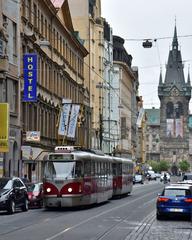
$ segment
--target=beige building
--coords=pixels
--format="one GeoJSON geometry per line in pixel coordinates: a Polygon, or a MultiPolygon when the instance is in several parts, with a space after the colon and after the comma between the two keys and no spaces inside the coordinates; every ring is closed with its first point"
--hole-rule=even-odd
{"type": "MultiPolygon", "coordinates": [[[[0,153],[0,175],[11,176],[15,175],[18,176],[21,171],[21,161],[19,161],[21,157],[21,135],[20,112],[20,80],[19,82],[20,74],[20,45],[19,47],[20,39],[20,34],[19,30],[20,22],[20,7],[17,1],[8,0],[4,1],[0,1],[0,103],[9,103],[9,135],[8,146],[9,144],[8,152],[0,153]]],[[[1,113],[0,114],[0,120],[1,118],[1,113]]]]}
{"type": "Polygon", "coordinates": [[[145,164],[147,159],[146,158],[146,151],[147,143],[146,145],[147,138],[146,140],[147,122],[147,118],[145,110],[143,107],[143,101],[141,96],[139,97],[137,97],[137,101],[138,113],[136,125],[137,125],[137,134],[136,132],[137,138],[136,156],[136,161],[138,169],[136,170],[141,171],[142,171],[142,167],[144,163],[145,164]]]}
{"type": "MultiPolygon", "coordinates": [[[[38,57],[37,92],[37,102],[22,102],[23,143],[22,143],[23,157],[27,166],[26,170],[32,180],[38,176],[33,176],[34,164],[34,160],[42,159],[46,151],[53,150],[54,146],[59,144],[80,145],[89,145],[88,139],[89,133],[90,115],[89,110],[86,106],[89,101],[89,96],[88,92],[84,87],[84,58],[88,53],[84,47],[81,40],[74,31],[68,4],[68,0],[60,1],[60,5],[54,5],[55,1],[45,0],[28,0],[22,1],[21,14],[21,56],[27,53],[36,53],[38,57]],[[85,115],[83,119],[83,123],[79,124],[74,137],[62,136],[58,136],[59,114],[63,98],[71,101],[75,104],[81,104],[81,113],[85,115]],[[40,142],[28,141],[26,133],[32,131],[40,132],[40,142]]],[[[21,64],[21,73],[23,73],[23,64],[21,64]]],[[[23,77],[21,78],[22,84],[24,83],[23,77]]]]}
{"type": "Polygon", "coordinates": [[[132,56],[128,54],[123,45],[125,40],[118,36],[113,36],[113,43],[114,51],[113,49],[114,68],[113,85],[116,90],[116,95],[113,102],[114,106],[113,109],[114,113],[112,113],[116,116],[117,124],[117,144],[115,147],[117,151],[127,156],[132,157],[133,149],[133,135],[132,128],[134,128],[133,124],[133,120],[137,114],[134,110],[136,105],[136,77],[131,67],[132,56]]]}
{"type": "Polygon", "coordinates": [[[101,4],[100,0],[92,1],[94,0],[69,0],[69,4],[71,12],[73,22],[75,30],[79,32],[80,36],[85,42],[85,46],[89,54],[85,59],[84,71],[85,75],[85,86],[90,92],[90,106],[92,110],[92,123],[90,139],[91,139],[91,146],[94,148],[100,148],[101,142],[100,140],[101,136],[101,127],[102,121],[101,116],[103,103],[103,99],[102,88],[104,79],[103,68],[104,44],[103,27],[104,29],[103,19],[101,16],[101,4]]]}

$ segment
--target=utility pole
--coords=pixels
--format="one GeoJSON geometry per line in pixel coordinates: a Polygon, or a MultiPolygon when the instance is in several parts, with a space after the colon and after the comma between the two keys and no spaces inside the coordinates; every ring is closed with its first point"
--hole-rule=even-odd
{"type": "Polygon", "coordinates": [[[103,117],[101,112],[100,111],[100,116],[99,120],[100,124],[100,150],[102,150],[102,146],[103,136],[103,117]]]}

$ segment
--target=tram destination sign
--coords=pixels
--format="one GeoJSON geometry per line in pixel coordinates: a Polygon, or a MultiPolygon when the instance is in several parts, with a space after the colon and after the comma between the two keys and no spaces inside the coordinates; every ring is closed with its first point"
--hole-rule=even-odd
{"type": "Polygon", "coordinates": [[[50,154],[49,156],[49,160],[58,160],[62,161],[62,160],[66,161],[70,161],[73,160],[73,155],[69,154],[65,155],[67,154],[50,154]]]}

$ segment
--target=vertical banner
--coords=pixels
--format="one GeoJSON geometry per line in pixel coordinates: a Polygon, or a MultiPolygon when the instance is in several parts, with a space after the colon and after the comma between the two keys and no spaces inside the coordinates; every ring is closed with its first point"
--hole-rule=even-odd
{"type": "Polygon", "coordinates": [[[174,137],[175,133],[174,135],[174,119],[167,119],[167,136],[170,137],[174,137]]]}
{"type": "Polygon", "coordinates": [[[23,58],[23,62],[24,70],[23,68],[24,74],[24,92],[23,101],[30,102],[38,101],[37,100],[37,55],[35,54],[25,54],[23,58]]]}
{"type": "Polygon", "coordinates": [[[9,104],[7,103],[0,103],[0,152],[8,152],[9,150],[8,142],[9,136],[9,104]]]}
{"type": "Polygon", "coordinates": [[[69,125],[68,129],[68,133],[67,136],[73,138],[75,137],[75,133],[77,122],[77,120],[80,108],[80,105],[73,104],[72,107],[70,117],[69,125]]]}
{"type": "Polygon", "coordinates": [[[137,120],[136,125],[140,128],[141,127],[144,114],[144,112],[145,112],[143,108],[140,108],[138,118],[137,116],[137,120]]]}
{"type": "Polygon", "coordinates": [[[69,120],[69,116],[72,100],[70,99],[63,99],[62,102],[63,105],[61,110],[59,123],[58,134],[61,135],[65,136],[67,135],[68,125],[69,120]]]}
{"type": "Polygon", "coordinates": [[[179,137],[183,138],[183,116],[181,116],[180,119],[175,119],[175,131],[176,137],[181,136],[179,137]]]}

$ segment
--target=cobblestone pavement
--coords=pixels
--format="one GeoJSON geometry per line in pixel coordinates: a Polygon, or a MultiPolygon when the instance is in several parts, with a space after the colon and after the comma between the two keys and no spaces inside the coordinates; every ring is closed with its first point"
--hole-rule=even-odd
{"type": "Polygon", "coordinates": [[[191,240],[192,238],[192,222],[185,220],[186,221],[178,219],[180,218],[175,219],[171,219],[160,221],[156,220],[155,212],[154,212],[148,216],[143,220],[142,224],[138,226],[127,237],[125,240],[191,240]]]}

